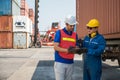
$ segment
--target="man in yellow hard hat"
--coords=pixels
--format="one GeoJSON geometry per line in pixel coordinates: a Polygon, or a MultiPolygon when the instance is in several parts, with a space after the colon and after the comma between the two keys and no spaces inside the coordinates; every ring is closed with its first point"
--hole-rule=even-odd
{"type": "Polygon", "coordinates": [[[83,47],[87,49],[87,51],[84,55],[83,57],[85,58],[83,58],[84,60],[83,59],[84,63],[83,69],[84,67],[83,74],[83,80],[100,80],[102,71],[102,64],[101,55],[103,52],[105,48],[106,42],[104,38],[100,33],[99,35],[98,29],[100,25],[99,21],[96,19],[91,19],[88,23],[87,25],[86,23],[87,32],[88,30],[88,35],[86,36],[85,37],[83,41],[83,47]]]}

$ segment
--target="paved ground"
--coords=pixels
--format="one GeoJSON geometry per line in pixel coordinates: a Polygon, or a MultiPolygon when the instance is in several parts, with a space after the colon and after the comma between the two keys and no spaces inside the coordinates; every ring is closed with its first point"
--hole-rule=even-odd
{"type": "MultiPolygon", "coordinates": [[[[54,52],[53,47],[41,47],[43,48],[38,48],[20,49],[0,49],[0,80],[55,80],[54,75],[53,64],[54,66],[53,58],[54,60],[54,52]]],[[[113,62],[109,61],[103,62],[103,71],[102,80],[120,80],[120,68],[118,68],[118,64],[117,61],[113,62]]],[[[78,55],[76,55],[75,58],[75,66],[73,76],[73,80],[82,80],[82,71],[83,73],[82,64],[82,56],[78,55]]]]}

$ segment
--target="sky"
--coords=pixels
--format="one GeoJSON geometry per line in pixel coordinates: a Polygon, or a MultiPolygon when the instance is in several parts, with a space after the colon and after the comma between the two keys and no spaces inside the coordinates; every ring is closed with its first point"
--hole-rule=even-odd
{"type": "MultiPolygon", "coordinates": [[[[65,27],[64,21],[66,16],[69,15],[74,15],[75,17],[76,13],[76,0],[38,0],[40,1],[39,4],[39,14],[38,12],[39,16],[39,24],[38,24],[40,32],[41,31],[46,31],[51,28],[52,21],[53,22],[60,22],[60,24],[61,28],[65,27]]],[[[30,8],[34,8],[34,0],[26,0],[30,8]]],[[[41,33],[42,35],[42,32],[41,33]]]]}

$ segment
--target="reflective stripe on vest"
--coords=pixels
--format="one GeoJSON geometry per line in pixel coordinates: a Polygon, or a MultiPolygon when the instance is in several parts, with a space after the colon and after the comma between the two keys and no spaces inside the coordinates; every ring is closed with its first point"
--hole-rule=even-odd
{"type": "MultiPolygon", "coordinates": [[[[62,30],[60,30],[61,36],[61,40],[59,46],[63,48],[66,48],[67,49],[71,46],[75,47],[76,45],[76,33],[73,32],[71,36],[67,34],[62,30]]],[[[59,52],[59,54],[62,58],[69,59],[73,59],[74,58],[74,54],[71,53],[59,52]]]]}
{"type": "Polygon", "coordinates": [[[63,37],[62,40],[66,41],[75,42],[76,40],[72,38],[67,38],[63,37]]]}

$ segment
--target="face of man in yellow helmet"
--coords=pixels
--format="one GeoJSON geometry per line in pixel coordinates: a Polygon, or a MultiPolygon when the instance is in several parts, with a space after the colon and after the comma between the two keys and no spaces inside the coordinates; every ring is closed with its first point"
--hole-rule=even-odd
{"type": "Polygon", "coordinates": [[[91,28],[93,27],[87,27],[88,34],[90,34],[94,33],[98,31],[98,28],[97,27],[91,28]]]}

